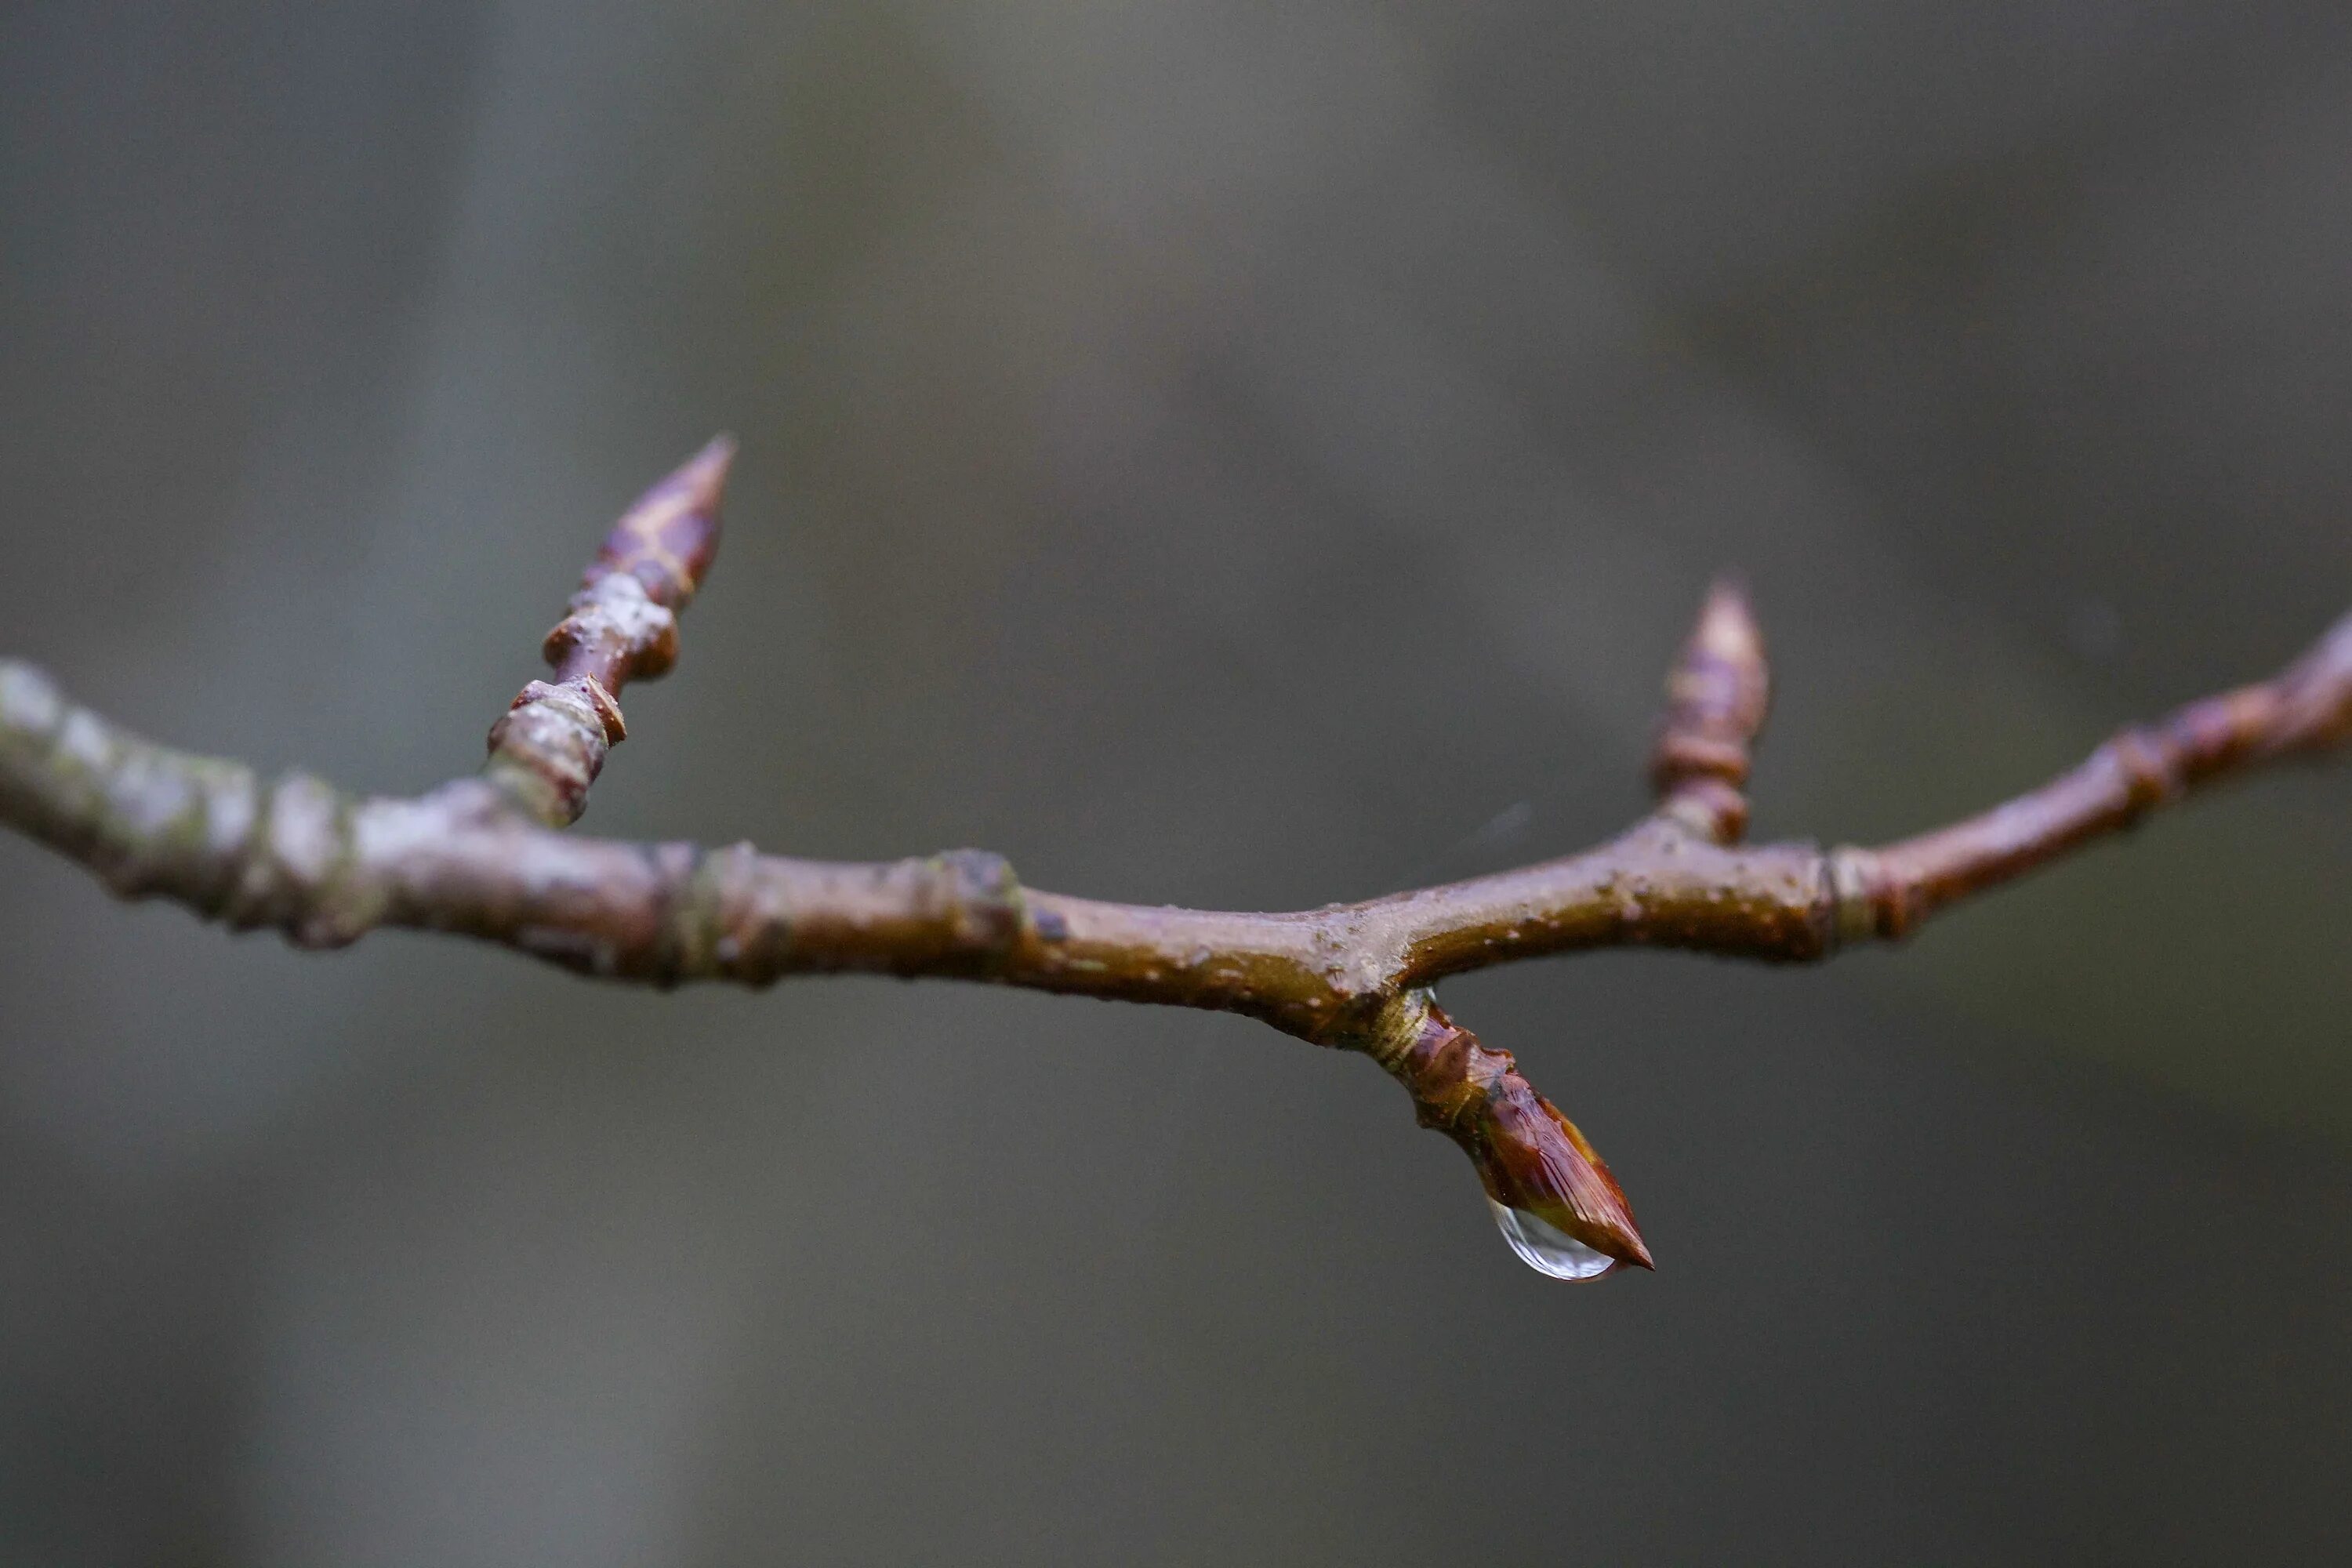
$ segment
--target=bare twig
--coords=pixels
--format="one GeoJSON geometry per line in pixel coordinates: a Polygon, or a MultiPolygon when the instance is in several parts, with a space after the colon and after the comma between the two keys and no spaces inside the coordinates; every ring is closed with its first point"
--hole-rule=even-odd
{"type": "Polygon", "coordinates": [[[628,680],[657,679],[671,668],[678,652],[675,616],[688,605],[715,555],[719,535],[719,510],[735,447],[722,436],[643,496],[614,526],[585,574],[567,616],[546,637],[543,651],[557,680],[529,682],[490,733],[484,776],[532,818],[556,827],[576,821],[610,747],[626,736],[617,696],[628,680]]]}
{"type": "Polygon", "coordinates": [[[1744,784],[1768,689],[1763,645],[1742,594],[1719,584],[1675,669],[1654,762],[1658,813],[1588,852],[1487,877],[1304,912],[1259,914],[1129,906],[1025,889],[1001,857],[971,849],[880,864],[824,863],[685,844],[639,844],[564,835],[621,724],[614,696],[627,680],[659,675],[676,657],[675,620],[712,559],[729,447],[717,442],[643,500],[614,530],[546,648],[557,679],[530,684],[492,732],[485,773],[413,799],[352,797],[299,773],[264,785],[247,765],[164,749],[71,704],[32,666],[0,661],[0,819],[94,869],[122,897],[165,897],[238,928],[275,927],[303,946],[340,946],[381,925],[452,931],[502,943],[588,973],[660,985],[712,978],[763,985],[789,974],[853,971],[976,979],[1084,995],[1244,1013],[1308,1041],[1367,1053],[1406,1086],[1423,1123],[1444,1131],[1468,1152],[1515,1247],[1538,1268],[1576,1279],[1651,1260],[1620,1190],[1582,1136],[1496,1052],[1446,1018],[1429,989],[1445,976],[1541,954],[1641,943],[1770,961],[1816,961],[1855,941],[1905,936],[1934,910],[2064,853],[2205,784],[2352,737],[2352,616],[2276,679],[2204,700],[2108,742],[2074,772],[1979,816],[1876,850],[1782,842],[1743,849],[1744,784]]]}

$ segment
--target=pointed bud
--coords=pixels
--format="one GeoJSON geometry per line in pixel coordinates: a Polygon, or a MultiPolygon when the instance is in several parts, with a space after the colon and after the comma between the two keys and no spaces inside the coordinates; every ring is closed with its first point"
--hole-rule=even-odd
{"type": "Polygon", "coordinates": [[[720,533],[719,510],[735,448],[732,438],[721,436],[644,494],[611,529],[584,574],[565,618],[548,634],[541,652],[562,683],[590,676],[608,694],[617,695],[630,681],[655,679],[669,671],[677,655],[677,614],[687,606],[714,559],[720,533]]]}
{"type": "Polygon", "coordinates": [[[651,602],[668,609],[682,609],[692,597],[714,558],[719,537],[719,508],[736,447],[732,437],[721,435],[643,495],[612,528],[583,580],[590,588],[605,574],[619,571],[637,577],[651,602]]]}
{"type": "Polygon", "coordinates": [[[1478,1171],[1499,1226],[1522,1261],[1553,1277],[1575,1279],[1596,1278],[1623,1265],[1655,1267],[1620,1186],[1579,1129],[1514,1072],[1489,1096],[1472,1137],[1460,1140],[1478,1171]]]}
{"type": "Polygon", "coordinates": [[[1413,1096],[1421,1123],[1446,1132],[1466,1152],[1477,1171],[1500,1229],[1522,1260],[1553,1278],[1595,1279],[1624,1265],[1654,1268],[1622,1190],[1582,1133],[1519,1075],[1511,1054],[1486,1047],[1421,993],[1406,999],[1412,1011],[1398,1019],[1388,1048],[1375,1053],[1413,1096]]]}
{"type": "Polygon", "coordinates": [[[1736,843],[1746,826],[1747,806],[1741,789],[1748,776],[1751,745],[1764,721],[1769,703],[1769,672],[1761,635],[1741,587],[1726,578],[1715,583],[1667,681],[1668,705],[1653,751],[1652,777],[1664,810],[1717,842],[1736,843]]]}

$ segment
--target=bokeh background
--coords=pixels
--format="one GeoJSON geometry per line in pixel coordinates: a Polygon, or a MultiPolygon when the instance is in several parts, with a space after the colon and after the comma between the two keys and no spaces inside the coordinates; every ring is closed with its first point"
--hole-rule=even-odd
{"type": "MultiPolygon", "coordinates": [[[[1775,647],[1779,700],[1756,793],[1762,831],[1868,842],[1966,811],[2070,762],[2122,720],[2274,668],[2352,601],[2352,16],[2337,2],[1098,3],[16,4],[0,10],[0,626],[83,699],[163,739],[402,791],[467,770],[609,516],[717,427],[743,437],[728,541],[672,681],[643,690],[583,828],[864,858],[985,844],[1038,885],[1151,901],[1290,908],[1561,853],[1629,819],[1663,668],[1711,573],[1748,574],[1775,647]]],[[[587,984],[493,951],[396,934],[324,958],[109,900],[84,874],[0,836],[0,1559],[68,1563],[2344,1562],[2352,1436],[2352,771],[2311,771],[2236,790],[1944,921],[1906,950],[1781,973],[1652,953],[1520,966],[1446,990],[1610,1154],[1662,1259],[1658,1275],[1562,1288],[1510,1259],[1460,1158],[1376,1071],[1242,1021],[948,986],[845,981],[662,996],[587,984]]]]}

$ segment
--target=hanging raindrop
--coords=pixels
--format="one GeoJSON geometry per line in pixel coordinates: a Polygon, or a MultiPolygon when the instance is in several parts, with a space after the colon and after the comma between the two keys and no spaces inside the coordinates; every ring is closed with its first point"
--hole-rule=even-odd
{"type": "Polygon", "coordinates": [[[1598,1279],[1621,1266],[1618,1259],[1587,1246],[1532,1213],[1505,1205],[1489,1197],[1488,1202],[1499,1230],[1521,1261],[1549,1277],[1570,1280],[1598,1279]]]}

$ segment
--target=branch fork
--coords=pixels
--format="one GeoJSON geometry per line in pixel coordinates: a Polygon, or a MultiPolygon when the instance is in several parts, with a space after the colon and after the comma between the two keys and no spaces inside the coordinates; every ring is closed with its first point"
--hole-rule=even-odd
{"type": "Polygon", "coordinates": [[[252,768],[145,742],[69,701],[33,666],[0,658],[0,820],[89,868],[122,898],[165,898],[237,929],[275,928],[299,947],[340,947],[382,926],[445,931],[494,942],[588,974],[663,986],[708,979],[765,985],[787,975],[849,971],[978,980],[1088,996],[1244,1013],[1305,1040],[1369,1055],[1404,1087],[1421,1121],[1465,1151],[1512,1248],[1545,1274],[1583,1279],[1653,1261],[1621,1188],[1583,1134],[1518,1073],[1514,1058],[1452,1022],[1433,994],[1444,977],[1534,956],[1640,943],[1767,961],[1816,962],[1852,943],[1904,938],[1937,910],[2066,854],[2210,783],[2352,740],[2352,616],[2277,678],[2202,700],[2111,739],[2072,772],[1979,816],[1878,848],[1743,843],[1753,747],[1769,704],[1766,648],[1743,590],[1716,584],[1671,673],[1651,763],[1655,810],[1618,837],[1579,854],[1465,881],[1297,913],[1241,913],[1114,904],[1025,888],[1001,856],[968,849],[875,864],[821,862],[682,843],[640,844],[568,834],[612,748],[626,737],[621,691],[667,673],[677,658],[677,624],[712,564],[732,443],[720,437],[646,493],[610,531],[542,651],[553,679],[530,680],[491,730],[483,770],[416,798],[355,797],[299,772],[265,784],[252,768]]]}

